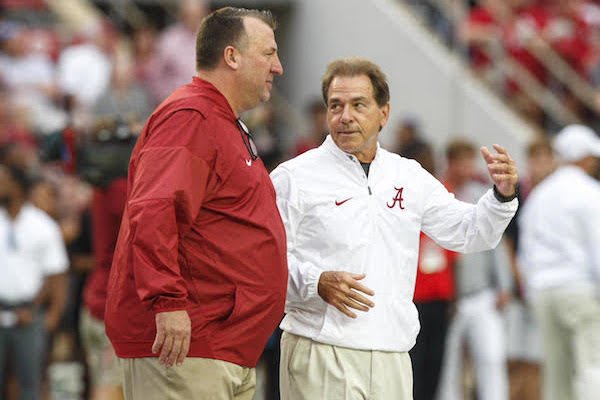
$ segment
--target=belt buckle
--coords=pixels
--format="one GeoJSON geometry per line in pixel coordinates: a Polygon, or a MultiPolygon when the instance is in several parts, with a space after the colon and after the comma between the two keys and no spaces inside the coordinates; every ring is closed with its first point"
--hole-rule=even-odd
{"type": "Polygon", "coordinates": [[[17,315],[14,311],[6,310],[0,310],[0,327],[6,328],[10,328],[16,326],[18,321],[17,315]]]}

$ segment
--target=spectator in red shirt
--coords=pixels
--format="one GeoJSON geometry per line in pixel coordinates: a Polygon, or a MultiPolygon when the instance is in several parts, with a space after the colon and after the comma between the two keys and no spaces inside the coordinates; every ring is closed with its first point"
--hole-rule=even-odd
{"type": "MultiPolygon", "coordinates": [[[[419,315],[420,329],[415,345],[410,351],[413,368],[413,394],[414,400],[434,400],[437,391],[445,346],[446,336],[449,320],[451,303],[454,297],[453,264],[456,257],[456,253],[443,248],[421,231],[420,237],[419,254],[414,300],[419,315]]],[[[400,155],[417,160],[428,172],[435,175],[433,151],[430,145],[417,137],[413,137],[412,141],[405,144],[399,148],[400,155]]]]}
{"type": "Polygon", "coordinates": [[[196,58],[197,74],[190,83],[177,89],[151,115],[134,148],[129,167],[127,200],[109,279],[105,318],[106,331],[123,366],[125,399],[210,398],[250,399],[255,387],[255,366],[269,337],[282,318],[287,284],[287,266],[285,230],[275,202],[275,191],[250,134],[238,114],[269,100],[274,77],[283,73],[274,36],[275,22],[270,12],[226,7],[213,12],[204,19],[198,32],[196,58]]]}

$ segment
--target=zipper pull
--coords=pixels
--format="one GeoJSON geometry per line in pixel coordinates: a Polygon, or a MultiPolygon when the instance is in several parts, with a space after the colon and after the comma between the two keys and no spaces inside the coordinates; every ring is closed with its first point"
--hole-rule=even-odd
{"type": "Polygon", "coordinates": [[[372,195],[372,192],[370,186],[368,186],[368,189],[369,195],[372,195]]]}

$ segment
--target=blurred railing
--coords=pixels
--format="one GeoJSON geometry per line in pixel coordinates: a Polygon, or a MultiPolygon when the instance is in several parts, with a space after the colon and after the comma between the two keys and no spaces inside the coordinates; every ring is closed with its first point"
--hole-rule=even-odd
{"type": "MultiPolygon", "coordinates": [[[[527,96],[557,125],[581,122],[580,117],[564,105],[560,97],[537,79],[528,69],[507,55],[499,41],[480,48],[490,60],[490,69],[484,76],[485,83],[501,97],[505,97],[506,83],[508,79],[516,83],[527,96]]],[[[458,55],[468,64],[468,49],[458,38],[458,29],[467,17],[469,6],[469,0],[398,0],[408,5],[410,10],[445,43],[449,50],[458,55]]],[[[525,43],[526,48],[546,70],[551,81],[564,86],[579,102],[595,112],[598,108],[597,97],[597,90],[576,71],[539,35],[535,32],[531,32],[531,36],[525,43]]]]}

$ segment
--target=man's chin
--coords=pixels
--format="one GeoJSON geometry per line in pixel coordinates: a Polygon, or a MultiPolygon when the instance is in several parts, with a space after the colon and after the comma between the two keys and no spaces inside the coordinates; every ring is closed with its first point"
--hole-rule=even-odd
{"type": "Polygon", "coordinates": [[[354,154],[357,150],[357,146],[353,144],[351,140],[347,140],[350,138],[344,138],[336,137],[338,138],[333,137],[334,141],[338,147],[339,148],[343,151],[349,154],[354,154]]]}
{"type": "Polygon", "coordinates": [[[261,97],[261,102],[263,103],[268,102],[271,98],[271,93],[269,92],[265,92],[261,97]]]}

